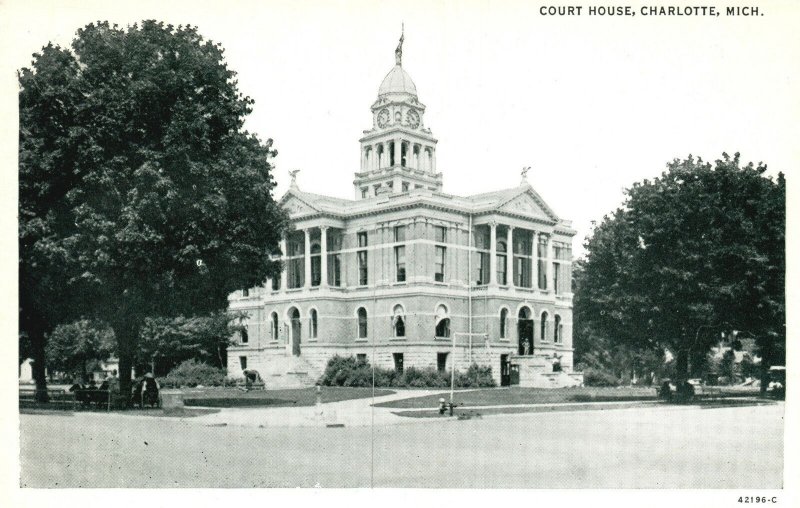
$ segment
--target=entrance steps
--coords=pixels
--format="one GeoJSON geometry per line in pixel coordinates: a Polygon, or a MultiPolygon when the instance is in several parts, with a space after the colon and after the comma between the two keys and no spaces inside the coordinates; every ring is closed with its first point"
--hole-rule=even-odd
{"type": "Polygon", "coordinates": [[[322,373],[302,357],[287,355],[272,355],[267,358],[266,361],[257,368],[265,384],[266,389],[279,388],[301,388],[314,386],[322,373]]]}

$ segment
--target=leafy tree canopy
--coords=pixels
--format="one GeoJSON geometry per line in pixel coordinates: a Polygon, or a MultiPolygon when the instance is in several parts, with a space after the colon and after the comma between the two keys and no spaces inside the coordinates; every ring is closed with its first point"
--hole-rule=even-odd
{"type": "Polygon", "coordinates": [[[72,374],[80,373],[85,377],[87,370],[87,363],[98,360],[106,360],[113,354],[115,342],[114,333],[106,324],[84,319],[68,324],[58,325],[48,337],[47,348],[47,363],[51,370],[72,374]]]}
{"type": "Polygon", "coordinates": [[[226,66],[221,46],[203,38],[194,27],[147,21],[125,29],[99,21],[80,30],[70,48],[48,45],[33,58],[31,67],[20,70],[20,259],[21,323],[27,323],[25,317],[77,301],[75,312],[99,315],[113,327],[119,346],[121,383],[126,388],[138,334],[146,316],[191,315],[225,309],[229,292],[259,284],[277,267],[269,260],[287,220],[272,198],[274,183],[268,158],[276,155],[270,144],[243,130],[243,122],[254,102],[239,92],[234,72],[226,66]]]}
{"type": "Polygon", "coordinates": [[[227,348],[234,333],[242,328],[241,319],[243,315],[238,313],[216,312],[206,316],[163,318],[147,318],[142,329],[138,353],[140,363],[154,366],[156,375],[164,375],[172,368],[185,360],[192,359],[220,368],[224,367],[227,348]]]}
{"type": "Polygon", "coordinates": [[[660,177],[634,184],[627,192],[623,206],[603,219],[586,243],[587,257],[584,268],[577,275],[575,306],[576,318],[602,336],[643,349],[668,349],[677,354],[679,376],[687,373],[688,357],[692,351],[704,356],[721,331],[742,330],[758,338],[764,355],[776,359],[785,342],[785,304],[784,300],[785,260],[785,181],[782,173],[775,179],[765,177],[766,165],[740,165],[738,152],[732,158],[726,154],[712,165],[690,156],[685,160],[674,160],[660,177]]]}

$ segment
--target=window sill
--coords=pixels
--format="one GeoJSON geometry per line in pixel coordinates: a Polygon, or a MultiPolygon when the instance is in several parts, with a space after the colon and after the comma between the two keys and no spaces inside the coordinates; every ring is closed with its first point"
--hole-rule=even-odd
{"type": "Polygon", "coordinates": [[[396,281],[391,284],[393,286],[403,286],[408,285],[408,282],[406,281],[396,281]]]}
{"type": "Polygon", "coordinates": [[[390,337],[389,340],[391,342],[398,342],[407,341],[407,338],[405,337],[390,337]]]}
{"type": "Polygon", "coordinates": [[[506,338],[500,338],[499,340],[498,338],[498,342],[509,343],[510,343],[510,339],[506,338]]]}
{"type": "Polygon", "coordinates": [[[318,342],[318,339],[314,338],[312,339],[307,339],[307,342],[310,343],[314,343],[318,342]]]}
{"type": "Polygon", "coordinates": [[[354,343],[364,343],[368,342],[368,338],[358,338],[360,339],[355,339],[354,343]]]}

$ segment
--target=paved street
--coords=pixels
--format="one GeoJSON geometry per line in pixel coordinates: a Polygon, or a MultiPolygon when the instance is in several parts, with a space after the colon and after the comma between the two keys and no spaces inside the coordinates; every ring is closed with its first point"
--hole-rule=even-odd
{"type": "Polygon", "coordinates": [[[21,486],[26,487],[366,487],[413,487],[582,488],[586,487],[685,488],[778,488],[782,487],[783,447],[783,404],[728,408],[666,407],[503,415],[471,420],[396,419],[372,429],[368,427],[249,426],[233,423],[222,427],[219,418],[176,419],[92,413],[21,415],[21,486]]]}

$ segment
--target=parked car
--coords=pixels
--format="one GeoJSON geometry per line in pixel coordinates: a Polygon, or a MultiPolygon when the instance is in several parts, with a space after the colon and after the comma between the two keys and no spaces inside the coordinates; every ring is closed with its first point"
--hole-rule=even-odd
{"type": "Polygon", "coordinates": [[[786,372],[785,366],[772,366],[769,370],[769,383],[767,387],[767,393],[773,397],[782,399],[785,398],[786,372]]]}

